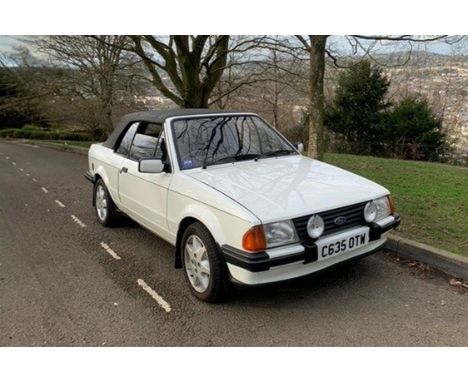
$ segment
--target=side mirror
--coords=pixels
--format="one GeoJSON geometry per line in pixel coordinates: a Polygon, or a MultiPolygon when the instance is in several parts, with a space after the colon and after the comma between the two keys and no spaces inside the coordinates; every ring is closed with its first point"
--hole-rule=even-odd
{"type": "Polygon", "coordinates": [[[139,166],[138,171],[142,173],[151,173],[155,174],[162,173],[164,169],[164,163],[159,159],[143,159],[139,161],[139,166]]]}
{"type": "Polygon", "coordinates": [[[295,144],[294,145],[299,152],[300,153],[302,154],[304,151],[304,146],[302,142],[299,142],[295,144]]]}

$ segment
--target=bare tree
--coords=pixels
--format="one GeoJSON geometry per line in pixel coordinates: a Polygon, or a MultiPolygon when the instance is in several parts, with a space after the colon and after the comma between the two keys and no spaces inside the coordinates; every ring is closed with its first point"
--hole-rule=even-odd
{"type": "MultiPolygon", "coordinates": [[[[300,139],[299,126],[297,122],[303,115],[303,107],[306,103],[307,91],[303,85],[308,81],[304,71],[305,67],[303,62],[277,49],[257,49],[256,54],[256,65],[240,65],[234,72],[228,67],[218,85],[222,90],[235,89],[236,84],[243,84],[243,86],[224,97],[217,103],[220,107],[238,110],[248,109],[250,111],[258,113],[263,116],[276,127],[295,140],[300,139]]],[[[215,90],[213,98],[224,91],[215,90]]],[[[273,47],[275,42],[271,41],[273,47]]]]}
{"type": "Polygon", "coordinates": [[[211,104],[220,104],[225,97],[244,86],[250,84],[258,80],[251,75],[239,81],[234,80],[242,77],[237,75],[242,65],[253,65],[260,62],[251,54],[245,54],[260,46],[263,36],[241,38],[224,35],[173,35],[162,37],[146,35],[144,36],[129,36],[134,43],[133,50],[143,61],[151,77],[153,85],[165,96],[181,107],[190,108],[207,108],[211,104]],[[230,87],[219,86],[225,70],[229,72],[230,78],[230,87]]]}
{"type": "Polygon", "coordinates": [[[41,107],[39,100],[51,95],[51,90],[43,85],[48,82],[48,75],[43,71],[37,69],[37,62],[32,56],[27,48],[23,47],[17,47],[13,53],[5,54],[0,55],[0,112],[2,123],[6,123],[7,127],[13,127],[13,125],[29,122],[39,123],[46,122],[46,118],[41,107]]]}
{"type": "Polygon", "coordinates": [[[54,94],[62,97],[60,101],[68,99],[86,109],[90,118],[87,122],[90,128],[96,132],[103,131],[105,136],[112,130],[116,112],[121,107],[122,99],[134,97],[129,92],[132,86],[132,82],[136,75],[134,69],[139,60],[132,54],[128,52],[130,41],[124,36],[48,36],[32,40],[39,51],[45,53],[50,59],[50,65],[61,69],[60,87],[56,87],[54,94]]]}

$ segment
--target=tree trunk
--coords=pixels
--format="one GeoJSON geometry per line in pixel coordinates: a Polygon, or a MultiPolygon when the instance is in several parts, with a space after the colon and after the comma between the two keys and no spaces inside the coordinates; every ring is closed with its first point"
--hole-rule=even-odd
{"type": "Polygon", "coordinates": [[[325,60],[325,51],[327,36],[317,35],[309,35],[310,46],[309,48],[310,68],[309,77],[310,83],[309,106],[309,132],[308,155],[313,158],[321,160],[323,159],[324,142],[323,144],[324,136],[323,114],[324,112],[324,82],[325,60]]]}

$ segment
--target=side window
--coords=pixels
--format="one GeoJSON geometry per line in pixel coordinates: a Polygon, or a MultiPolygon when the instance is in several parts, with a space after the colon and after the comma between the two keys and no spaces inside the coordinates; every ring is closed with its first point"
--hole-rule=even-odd
{"type": "Polygon", "coordinates": [[[137,161],[141,159],[154,158],[156,154],[156,150],[158,142],[159,137],[162,129],[161,125],[141,123],[134,138],[130,151],[129,159],[135,160],[137,161]]]}
{"type": "Polygon", "coordinates": [[[137,129],[139,123],[135,122],[128,128],[117,149],[116,150],[117,153],[122,155],[124,156],[128,156],[128,155],[133,138],[137,129]]]}

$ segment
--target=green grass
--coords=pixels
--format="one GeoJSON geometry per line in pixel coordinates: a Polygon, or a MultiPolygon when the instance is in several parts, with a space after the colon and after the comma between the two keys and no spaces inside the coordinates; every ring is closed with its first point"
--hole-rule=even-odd
{"type": "Polygon", "coordinates": [[[396,233],[402,236],[468,257],[468,168],[432,163],[340,154],[325,154],[325,161],[365,177],[382,185],[391,191],[396,205],[396,209],[402,218],[402,222],[396,233]]]}

